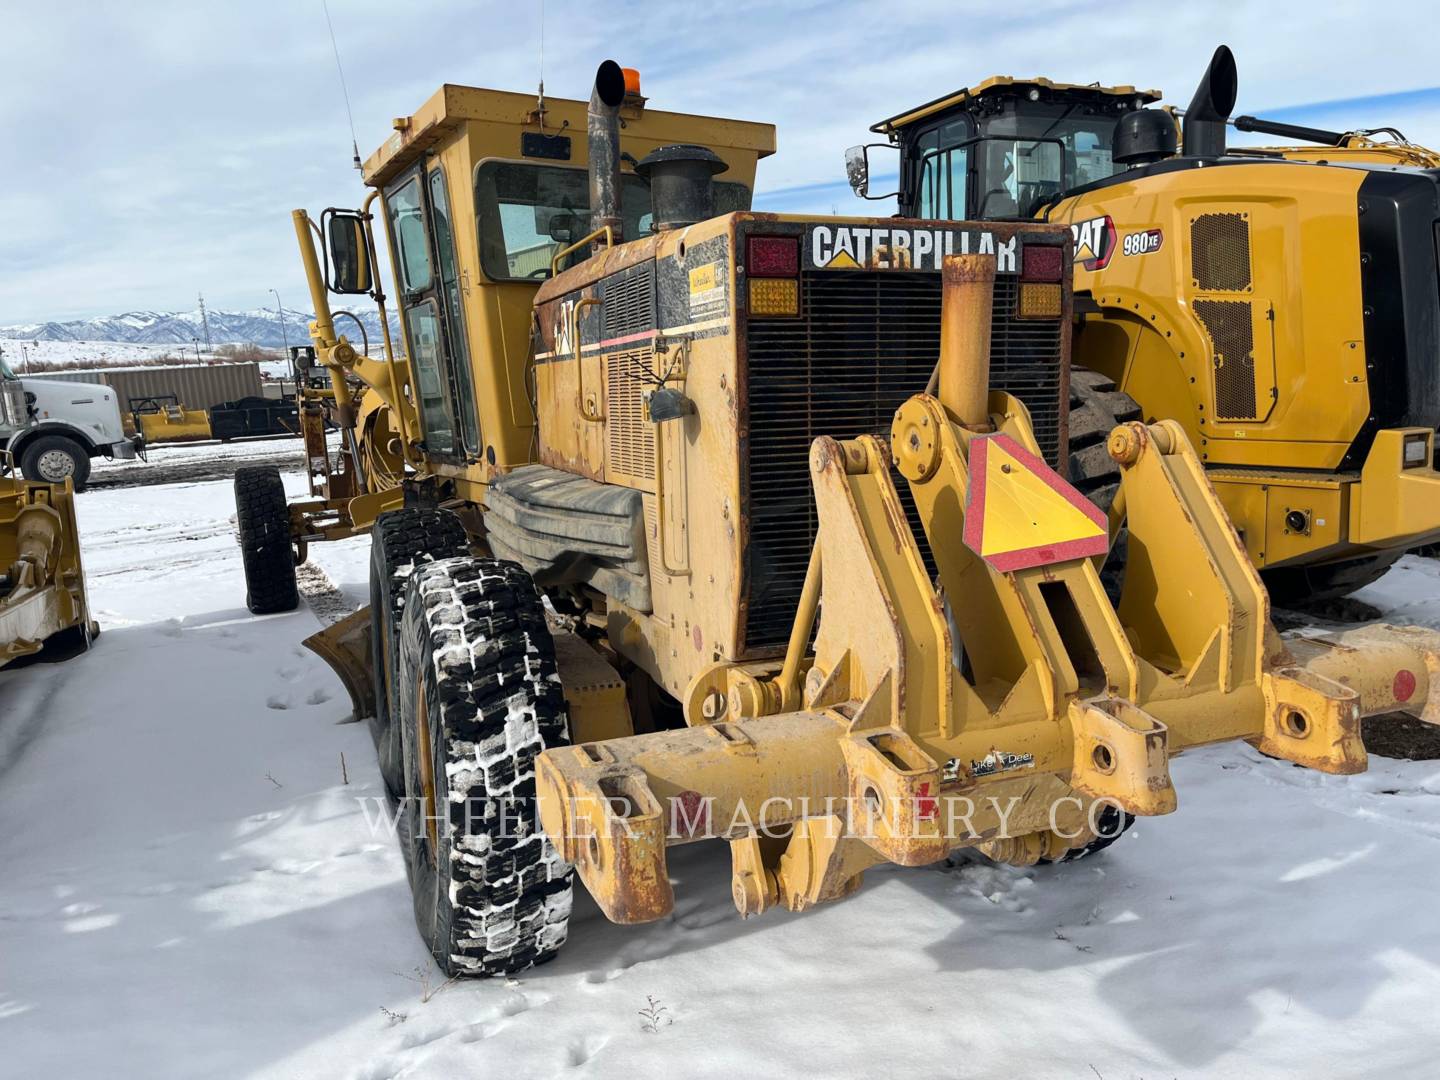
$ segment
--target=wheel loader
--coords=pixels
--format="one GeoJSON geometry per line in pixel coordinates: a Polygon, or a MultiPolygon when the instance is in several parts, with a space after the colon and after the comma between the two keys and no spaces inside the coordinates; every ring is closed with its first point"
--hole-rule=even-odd
{"type": "MultiPolygon", "coordinates": [[[[606,61],[587,105],[446,85],[364,165],[397,271],[407,361],[366,359],[336,332],[326,293],[374,290],[369,217],[330,212],[338,230],[295,219],[315,305],[315,360],[341,385],[355,375],[392,416],[381,429],[344,413],[355,461],[383,451],[398,460],[400,505],[372,523],[371,605],[307,643],[341,671],[361,716],[371,715],[385,781],[396,799],[417,924],[437,963],[451,976],[513,972],[553,957],[565,940],[575,874],[612,921],[643,923],[673,910],[667,849],[709,839],[729,843],[737,911],[800,910],[853,893],[871,865],[931,865],[959,848],[1024,865],[1100,849],[1134,818],[1177,808],[1170,758],[1193,745],[1244,739],[1272,757],[1342,775],[1366,768],[1360,717],[1397,710],[1440,721],[1440,634],[1380,626],[1284,637],[1270,623],[1268,597],[1182,422],[1133,419],[1111,426],[1100,443],[1116,477],[1108,514],[1065,479],[1075,239],[1064,224],[761,214],[746,209],[757,160],[775,147],[769,126],[650,111],[634,75],[606,61]],[[1130,549],[1117,601],[1102,586],[1100,568],[1121,525],[1130,549]],[[366,447],[375,430],[395,432],[387,447],[366,447]]],[[[288,534],[266,556],[277,566],[292,558],[288,534]]]]}
{"type": "MultiPolygon", "coordinates": [[[[1429,449],[1440,417],[1440,285],[1437,274],[1440,173],[1434,152],[1379,133],[1335,133],[1243,116],[1230,120],[1238,88],[1234,56],[1221,45],[1178,126],[1174,109],[1155,109],[1159,91],[1000,76],[886,119],[871,128],[899,150],[899,209],[903,216],[1063,222],[1074,232],[1076,265],[1075,408],[1104,420],[1120,405],[1147,419],[1171,418],[1184,428],[1277,604],[1342,595],[1377,578],[1405,551],[1440,537],[1440,481],[1429,449]],[[1229,149],[1226,123],[1246,131],[1332,144],[1310,148],[1229,149]]],[[[1101,423],[1096,423],[1071,448],[1069,478],[1088,493],[1111,489],[1101,423]]],[[[847,151],[847,170],[858,194],[867,196],[871,146],[847,151]]]]}

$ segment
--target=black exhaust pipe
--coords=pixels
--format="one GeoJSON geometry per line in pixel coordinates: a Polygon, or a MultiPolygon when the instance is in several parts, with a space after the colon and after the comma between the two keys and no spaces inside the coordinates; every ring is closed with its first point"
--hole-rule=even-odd
{"type": "Polygon", "coordinates": [[[588,171],[592,231],[609,226],[617,243],[622,240],[619,110],[625,95],[625,79],[621,67],[613,60],[605,60],[598,68],[587,114],[588,171]]]}
{"type": "Polygon", "coordinates": [[[1227,46],[1221,44],[1216,50],[1190,104],[1186,109],[1183,124],[1183,154],[1188,157],[1221,157],[1226,149],[1226,123],[1235,104],[1238,86],[1238,76],[1233,54],[1227,46]]]}

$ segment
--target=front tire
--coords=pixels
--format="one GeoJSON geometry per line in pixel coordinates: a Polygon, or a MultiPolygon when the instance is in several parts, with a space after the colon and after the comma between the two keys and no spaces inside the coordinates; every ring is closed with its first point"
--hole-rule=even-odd
{"type": "Polygon", "coordinates": [[[406,586],[416,567],[430,560],[465,555],[468,550],[468,538],[461,519],[451,511],[428,508],[405,508],[381,514],[370,532],[372,537],[370,583],[372,671],[375,682],[375,712],[371,727],[382,776],[389,794],[399,799],[405,788],[403,759],[399,728],[390,721],[396,710],[400,620],[406,586]]]}
{"type": "Polygon", "coordinates": [[[91,469],[90,458],[84,447],[72,439],[62,435],[40,435],[27,444],[21,456],[20,466],[23,476],[30,481],[62,485],[68,478],[77,492],[83,490],[90,476],[91,469]]]}
{"type": "Polygon", "coordinates": [[[246,605],[253,614],[268,614],[294,610],[299,602],[288,506],[283,484],[278,468],[262,466],[236,469],[234,483],[237,523],[247,590],[246,605]]]}
{"type": "Polygon", "coordinates": [[[572,900],[572,872],[540,828],[535,801],[535,761],[541,750],[568,742],[565,701],[540,595],[528,575],[512,562],[464,556],[418,566],[405,590],[397,719],[404,735],[406,788],[401,842],[412,890],[417,927],[435,959],[448,976],[511,974],[551,959],[565,941],[572,900]]]}

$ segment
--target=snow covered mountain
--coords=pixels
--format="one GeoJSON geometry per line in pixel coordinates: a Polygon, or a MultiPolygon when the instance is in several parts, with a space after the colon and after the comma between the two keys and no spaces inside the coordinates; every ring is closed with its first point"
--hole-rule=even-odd
{"type": "MultiPolygon", "coordinates": [[[[207,336],[199,309],[185,312],[139,311],[84,320],[0,326],[0,339],[47,342],[108,342],[149,345],[180,345],[188,348],[197,339],[203,344],[207,336]]],[[[286,344],[308,343],[308,325],[314,314],[284,308],[283,327],[275,308],[235,312],[208,309],[209,339],[212,344],[245,343],[278,348],[286,344]]],[[[355,314],[361,319],[372,341],[379,341],[379,318],[373,309],[366,310],[358,305],[355,314]]],[[[359,337],[352,321],[340,318],[338,330],[354,339],[359,337]]]]}

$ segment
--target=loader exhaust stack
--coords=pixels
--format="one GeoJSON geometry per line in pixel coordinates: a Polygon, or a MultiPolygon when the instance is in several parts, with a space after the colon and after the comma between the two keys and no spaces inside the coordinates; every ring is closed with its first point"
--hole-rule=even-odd
{"type": "Polygon", "coordinates": [[[1221,157],[1226,149],[1226,124],[1234,107],[1238,89],[1236,64],[1231,50],[1226,45],[1219,45],[1185,113],[1183,123],[1183,154],[1188,157],[1221,157]]]}

